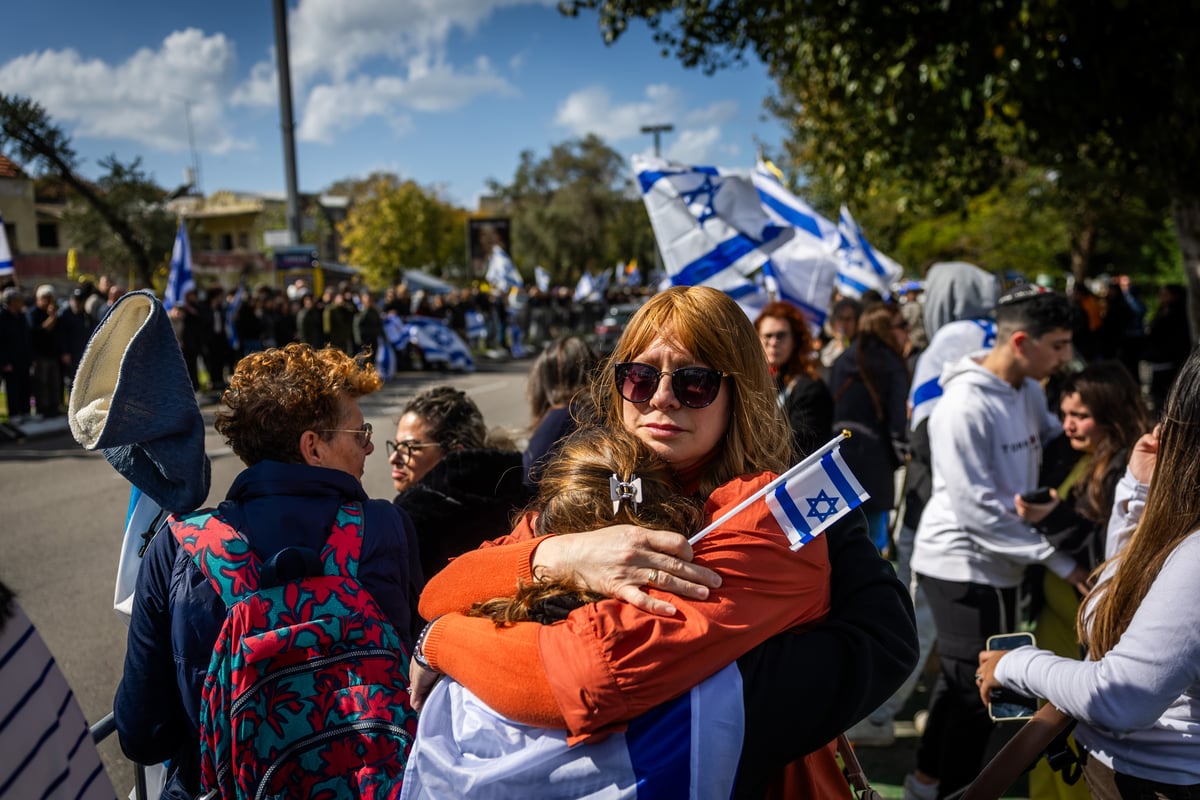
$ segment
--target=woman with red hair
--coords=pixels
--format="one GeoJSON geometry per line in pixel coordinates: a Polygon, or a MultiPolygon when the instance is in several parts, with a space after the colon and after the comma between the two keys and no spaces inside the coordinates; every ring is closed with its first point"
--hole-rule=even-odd
{"type": "Polygon", "coordinates": [[[790,424],[796,460],[818,448],[830,438],[833,419],[833,401],[829,389],[819,376],[808,321],[795,306],[787,302],[777,301],[766,305],[754,323],[777,388],[779,404],[790,424]]]}

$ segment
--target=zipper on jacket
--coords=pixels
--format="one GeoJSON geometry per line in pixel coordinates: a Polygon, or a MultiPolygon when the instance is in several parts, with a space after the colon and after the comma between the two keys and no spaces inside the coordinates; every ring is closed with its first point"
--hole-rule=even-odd
{"type": "Polygon", "coordinates": [[[287,747],[265,771],[255,792],[255,800],[262,800],[272,777],[279,766],[298,752],[320,744],[327,740],[337,738],[350,731],[388,733],[398,738],[407,745],[411,743],[410,736],[405,728],[391,723],[375,720],[365,720],[344,725],[306,737],[287,747]]]}

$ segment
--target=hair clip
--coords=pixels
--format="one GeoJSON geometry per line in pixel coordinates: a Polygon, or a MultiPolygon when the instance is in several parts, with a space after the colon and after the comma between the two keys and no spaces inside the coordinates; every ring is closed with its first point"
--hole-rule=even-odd
{"type": "Polygon", "coordinates": [[[622,501],[630,501],[635,514],[638,506],[643,500],[642,485],[641,479],[632,474],[629,481],[621,481],[617,474],[613,473],[610,477],[610,498],[613,504],[613,512],[616,516],[622,501]]]}

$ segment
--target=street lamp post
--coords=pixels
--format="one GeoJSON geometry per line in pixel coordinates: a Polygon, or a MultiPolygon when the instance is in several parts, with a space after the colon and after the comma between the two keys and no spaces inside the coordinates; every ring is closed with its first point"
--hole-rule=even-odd
{"type": "Polygon", "coordinates": [[[658,125],[646,125],[641,127],[641,132],[647,134],[653,135],[654,141],[654,149],[656,157],[661,156],[660,143],[660,134],[673,131],[673,124],[660,124],[658,125]]]}
{"type": "MultiPolygon", "coordinates": [[[[653,136],[655,157],[661,157],[660,138],[661,134],[673,131],[673,124],[659,124],[657,125],[645,125],[640,128],[641,132],[645,134],[650,134],[653,136]]],[[[658,245],[657,238],[655,236],[655,267],[656,274],[661,274],[663,267],[663,261],[661,251],[658,245]]]]}

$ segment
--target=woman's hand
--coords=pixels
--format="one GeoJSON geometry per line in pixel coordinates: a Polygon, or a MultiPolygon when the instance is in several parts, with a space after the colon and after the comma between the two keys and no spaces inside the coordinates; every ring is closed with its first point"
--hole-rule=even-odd
{"type": "Polygon", "coordinates": [[[1019,494],[1014,496],[1015,512],[1025,521],[1032,525],[1037,524],[1050,514],[1059,503],[1060,499],[1056,490],[1050,489],[1052,499],[1049,503],[1027,503],[1019,494]]]}
{"type": "Polygon", "coordinates": [[[1155,426],[1152,432],[1141,436],[1135,444],[1131,452],[1128,466],[1134,478],[1141,484],[1150,484],[1155,467],[1162,424],[1155,426]]]}
{"type": "Polygon", "coordinates": [[[717,573],[692,562],[692,549],[684,536],[670,531],[653,530],[631,525],[616,525],[594,531],[546,537],[533,552],[532,567],[534,576],[575,580],[594,592],[623,600],[647,612],[667,616],[675,614],[677,609],[668,602],[651,596],[642,589],[648,586],[683,597],[702,600],[708,597],[709,589],[720,587],[721,579],[717,573]]]}
{"type": "Polygon", "coordinates": [[[423,667],[415,659],[411,659],[409,667],[410,689],[410,702],[413,709],[419,713],[433,688],[442,675],[434,670],[423,667]]]}
{"type": "Polygon", "coordinates": [[[1004,687],[995,678],[995,669],[998,662],[1008,651],[1000,650],[994,651],[986,650],[979,653],[979,667],[976,673],[976,682],[980,695],[981,700],[985,707],[989,704],[992,690],[1004,687]]]}

